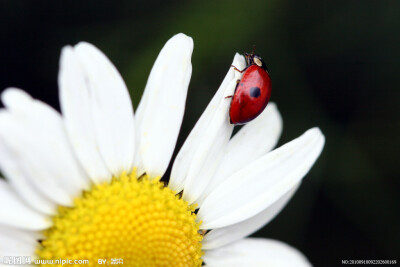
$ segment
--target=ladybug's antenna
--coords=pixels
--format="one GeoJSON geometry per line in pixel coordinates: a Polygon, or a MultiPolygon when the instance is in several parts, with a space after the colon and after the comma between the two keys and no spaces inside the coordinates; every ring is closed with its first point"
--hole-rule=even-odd
{"type": "Polygon", "coordinates": [[[256,45],[253,45],[252,55],[256,55],[255,54],[256,45]]]}

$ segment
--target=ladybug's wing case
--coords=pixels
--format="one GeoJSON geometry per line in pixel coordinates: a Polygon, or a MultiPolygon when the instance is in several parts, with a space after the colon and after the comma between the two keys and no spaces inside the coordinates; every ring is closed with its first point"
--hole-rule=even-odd
{"type": "Polygon", "coordinates": [[[265,108],[271,96],[271,81],[267,71],[256,65],[252,65],[247,68],[238,84],[233,97],[229,113],[230,113],[230,119],[232,124],[243,124],[257,117],[265,108]]]}

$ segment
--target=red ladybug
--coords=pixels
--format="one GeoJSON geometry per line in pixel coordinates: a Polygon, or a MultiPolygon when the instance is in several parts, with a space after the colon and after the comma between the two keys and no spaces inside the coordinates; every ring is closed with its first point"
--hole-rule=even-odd
{"type": "Polygon", "coordinates": [[[237,83],[230,107],[229,113],[230,119],[230,123],[235,125],[240,124],[244,124],[254,119],[264,110],[267,105],[271,95],[271,80],[266,65],[260,56],[256,55],[253,50],[253,54],[245,54],[246,61],[247,65],[245,69],[240,70],[233,66],[235,70],[243,73],[242,77],[237,83]]]}

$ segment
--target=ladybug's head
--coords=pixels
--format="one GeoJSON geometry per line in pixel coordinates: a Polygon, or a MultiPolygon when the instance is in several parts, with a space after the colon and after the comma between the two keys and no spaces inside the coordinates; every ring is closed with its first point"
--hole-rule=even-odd
{"type": "Polygon", "coordinates": [[[245,53],[246,63],[247,61],[247,66],[253,65],[253,64],[258,66],[262,68],[266,71],[268,72],[268,71],[267,67],[265,63],[259,55],[254,54],[254,50],[251,54],[245,53]]]}

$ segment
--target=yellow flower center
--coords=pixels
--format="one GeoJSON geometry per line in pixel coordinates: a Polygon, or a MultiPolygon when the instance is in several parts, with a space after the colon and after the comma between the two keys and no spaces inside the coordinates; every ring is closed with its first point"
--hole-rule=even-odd
{"type": "Polygon", "coordinates": [[[53,226],[44,232],[44,239],[37,251],[38,259],[43,260],[54,260],[46,262],[56,264],[56,260],[90,260],[84,266],[98,266],[99,260],[103,260],[102,264],[122,264],[128,266],[201,266],[202,262],[201,240],[202,236],[199,231],[199,225],[196,221],[195,207],[190,205],[174,192],[156,179],[150,181],[146,174],[138,179],[134,171],[129,175],[123,174],[118,178],[113,178],[112,182],[94,185],[90,191],[83,192],[82,196],[75,199],[73,208],[59,207],[57,215],[53,217],[53,226]]]}

